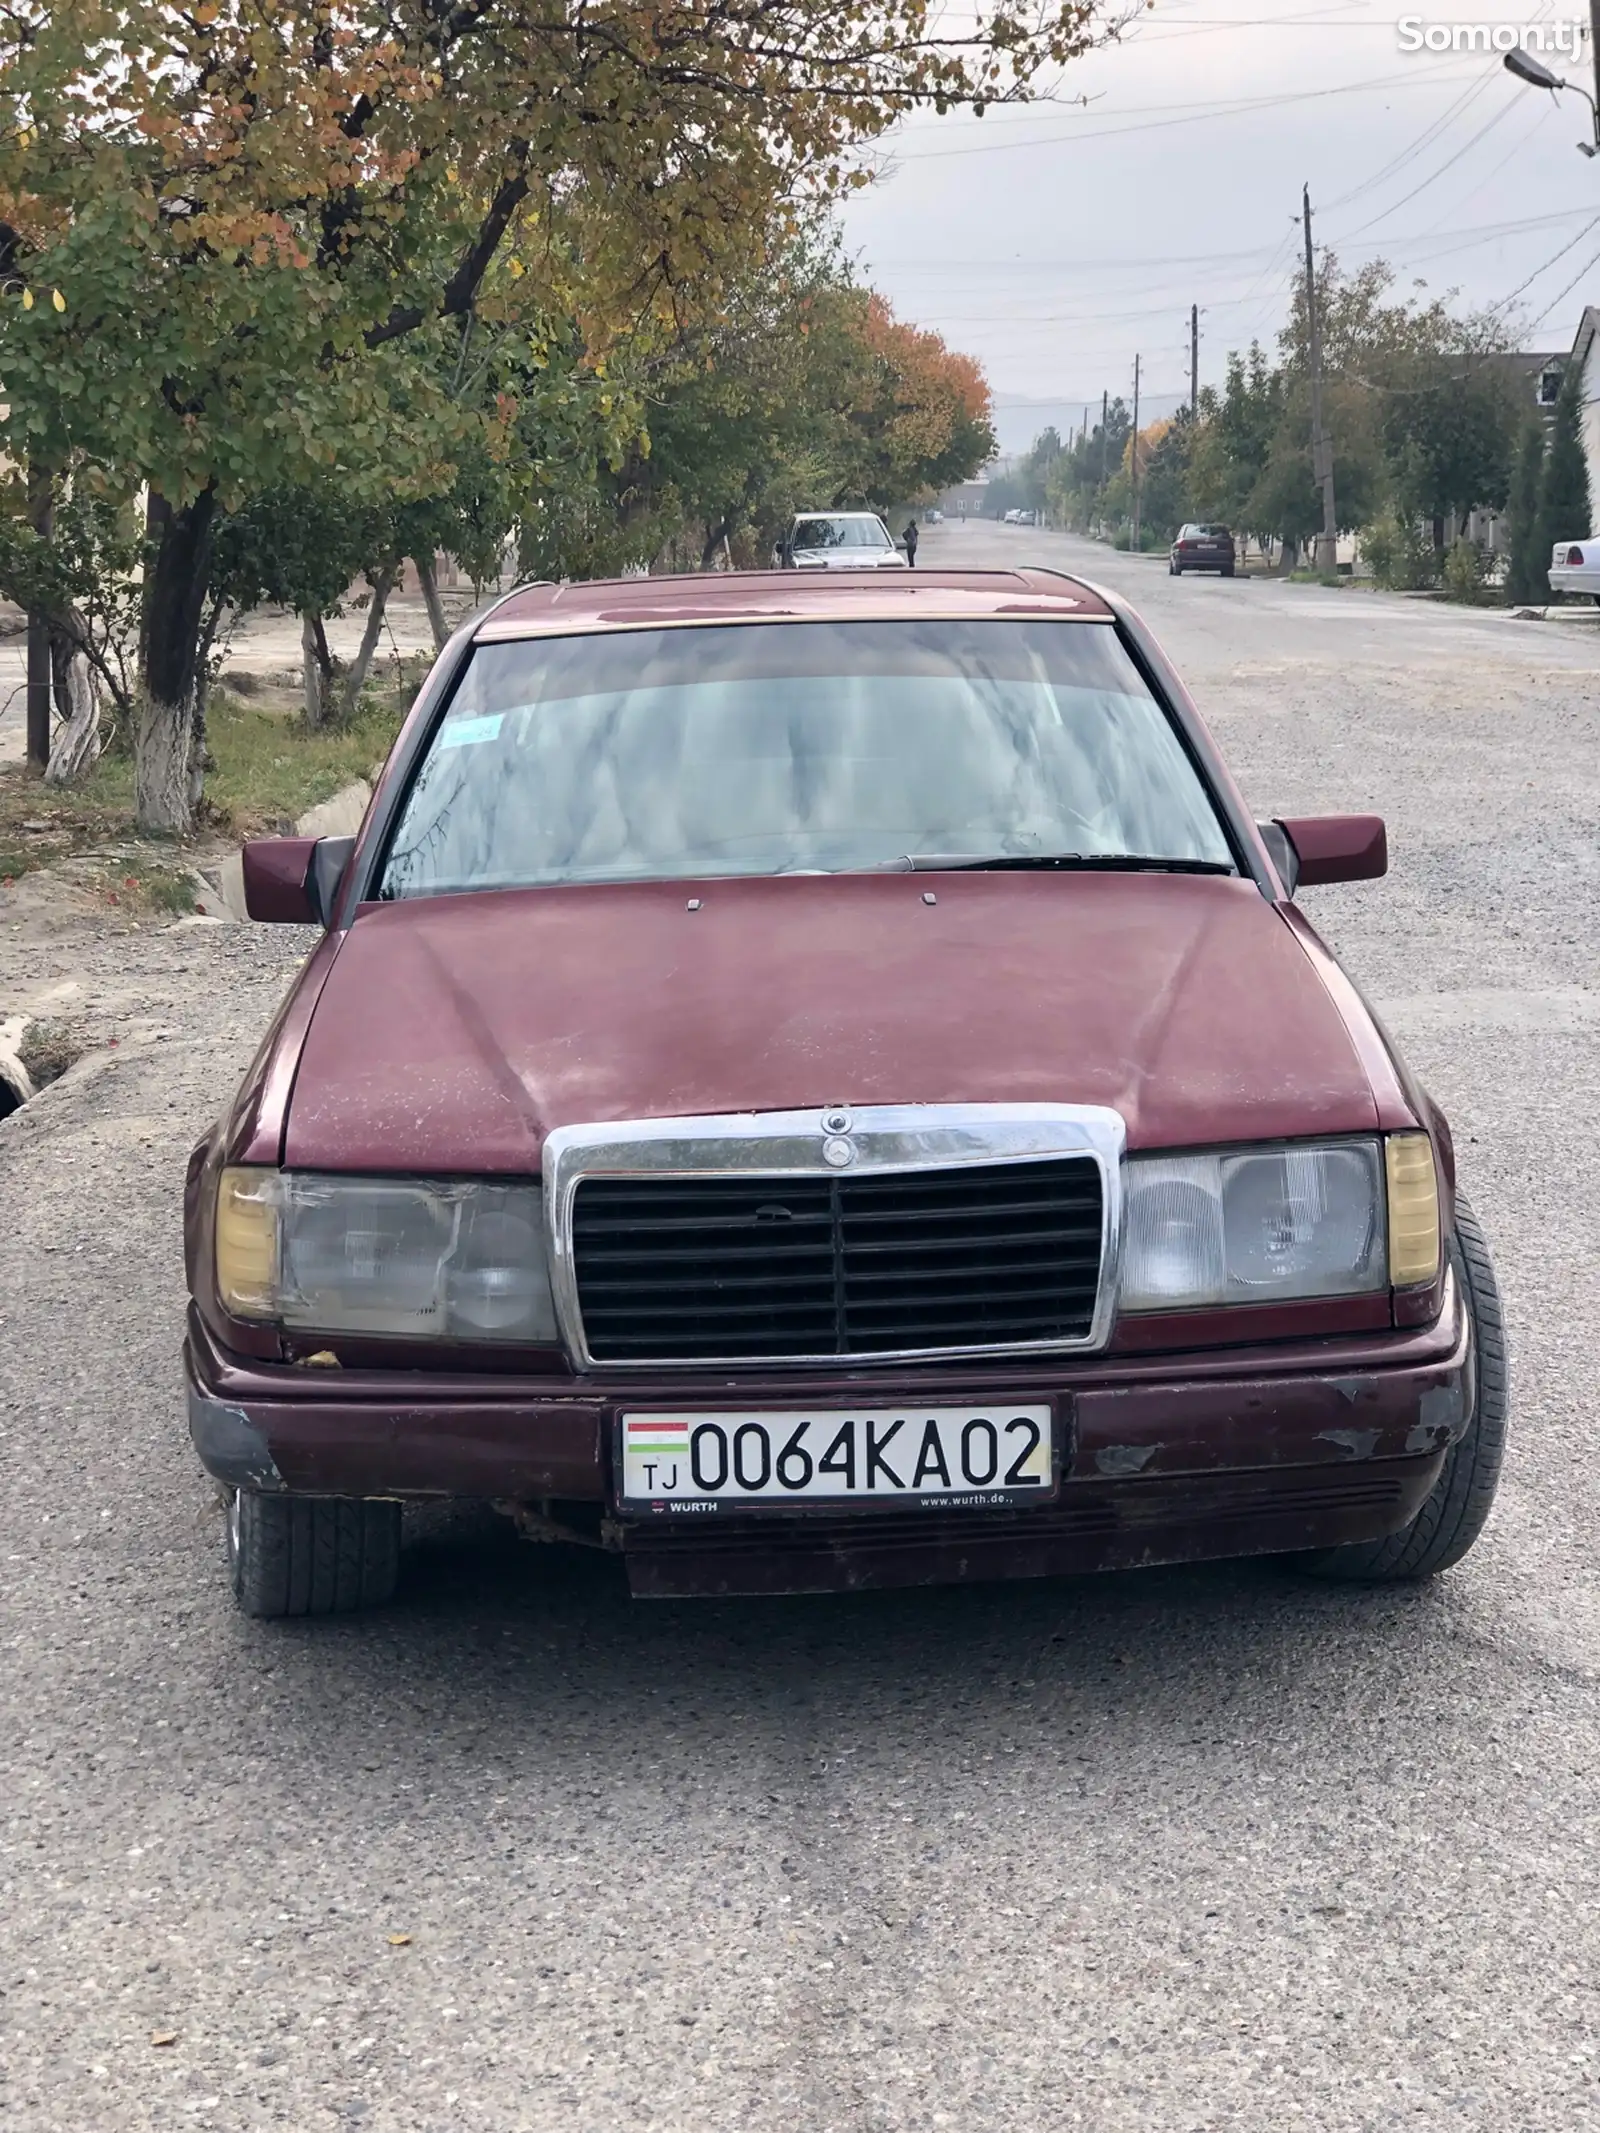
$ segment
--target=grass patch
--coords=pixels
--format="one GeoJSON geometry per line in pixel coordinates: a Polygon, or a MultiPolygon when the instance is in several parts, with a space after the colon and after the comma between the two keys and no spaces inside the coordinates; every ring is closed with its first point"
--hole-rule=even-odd
{"type": "Polygon", "coordinates": [[[152,912],[185,915],[195,910],[197,895],[196,886],[189,876],[158,871],[137,879],[137,891],[152,912]]]}
{"type": "Polygon", "coordinates": [[[22,765],[6,765],[0,772],[0,885],[126,831],[127,815],[89,791],[63,791],[47,785],[22,765]]]}
{"type": "Polygon", "coordinates": [[[208,713],[208,740],[216,768],[206,778],[206,795],[213,820],[241,836],[288,824],[356,779],[369,778],[390,749],[421,675],[401,691],[367,692],[355,718],[346,726],[309,730],[300,718],[285,718],[219,690],[208,713]]]}
{"type": "MultiPolygon", "coordinates": [[[[355,718],[344,726],[310,730],[299,717],[266,710],[219,687],[207,707],[208,743],[215,767],[206,776],[205,825],[237,838],[289,829],[300,815],[359,778],[368,778],[385,757],[430,660],[410,661],[401,684],[367,692],[355,718]]],[[[125,843],[132,835],[133,763],[125,749],[104,754],[80,785],[65,791],[48,785],[20,764],[0,768],[0,882],[109,842],[125,843]]],[[[194,886],[156,861],[161,844],[151,839],[151,865],[138,871],[137,891],[155,909],[186,911],[194,907],[194,886]]]]}

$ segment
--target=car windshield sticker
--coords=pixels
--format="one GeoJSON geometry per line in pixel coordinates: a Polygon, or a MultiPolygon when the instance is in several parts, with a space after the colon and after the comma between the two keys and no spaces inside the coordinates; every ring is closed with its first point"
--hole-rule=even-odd
{"type": "Polygon", "coordinates": [[[443,749],[480,744],[495,740],[499,736],[504,714],[494,713],[448,721],[441,727],[436,744],[439,749],[443,749]]]}

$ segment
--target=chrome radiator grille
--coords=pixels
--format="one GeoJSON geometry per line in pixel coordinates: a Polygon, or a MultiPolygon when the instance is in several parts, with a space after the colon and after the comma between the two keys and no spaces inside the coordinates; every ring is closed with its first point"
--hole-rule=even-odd
{"type": "Polygon", "coordinates": [[[1100,1164],[1087,1156],[849,1176],[703,1176],[585,1177],[576,1185],[571,1220],[572,1267],[589,1351],[595,1360],[624,1362],[814,1358],[1082,1342],[1091,1334],[1100,1282],[1104,1212],[1100,1164]]]}

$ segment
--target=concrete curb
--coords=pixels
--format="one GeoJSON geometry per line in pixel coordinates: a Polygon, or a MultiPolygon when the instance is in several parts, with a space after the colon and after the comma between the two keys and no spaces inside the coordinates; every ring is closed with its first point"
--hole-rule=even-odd
{"type": "MultiPolygon", "coordinates": [[[[360,778],[300,816],[295,825],[296,836],[354,836],[358,831],[372,796],[372,784],[360,778]]],[[[205,916],[222,917],[243,921],[248,918],[245,902],[241,851],[237,849],[226,856],[214,871],[214,879],[204,877],[207,894],[219,898],[223,911],[213,911],[204,902],[199,906],[205,916]]]]}

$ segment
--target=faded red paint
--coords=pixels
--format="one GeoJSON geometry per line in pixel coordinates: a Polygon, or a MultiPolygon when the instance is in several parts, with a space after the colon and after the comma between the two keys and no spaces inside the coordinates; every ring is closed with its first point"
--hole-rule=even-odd
{"type": "Polygon", "coordinates": [[[285,1155],[291,1167],[504,1173],[535,1172],[546,1132],[572,1122],[857,1104],[1034,1101],[1098,1102],[1120,1110],[1134,1148],[1372,1130],[1378,1121],[1371,1085],[1339,1011],[1283,916],[1252,884],[1220,876],[969,874],[752,878],[693,883],[695,911],[682,883],[590,885],[419,899],[360,911],[313,1014],[288,1119],[285,1155]]]}
{"type": "MultiPolygon", "coordinates": [[[[1102,1356],[743,1374],[574,1375],[564,1357],[350,1339],[337,1370],[300,1371],[275,1330],[229,1322],[215,1298],[210,1205],[223,1162],[441,1174],[536,1174],[545,1135],[557,1124],[835,1104],[1064,1101],[1113,1105],[1135,1150],[1424,1127],[1435,1137],[1448,1220],[1453,1174],[1448,1129],[1282,883],[1178,677],[1117,600],[1043,570],[998,572],[770,573],[523,589],[453,639],[409,717],[395,761],[433,717],[468,639],[802,618],[1031,615],[1123,629],[1174,709],[1260,878],[1020,873],[884,874],[551,887],[351,907],[399,773],[380,781],[338,915],[274,1021],[228,1115],[195,1153],[187,1197],[192,1382],[258,1428],[291,1489],[605,1502],[618,1403],[850,1404],[1017,1396],[1054,1401],[1066,1460],[1060,1497],[1037,1513],[924,1526],[846,1517],[808,1528],[820,1538],[773,1551],[774,1525],[719,1520],[731,1548],[706,1559],[695,1536],[641,1535],[632,1568],[637,1590],[763,1590],[1051,1571],[1325,1544],[1396,1530],[1416,1511],[1471,1395],[1466,1318],[1448,1278],[1427,1292],[1125,1321],[1102,1356]]],[[[1382,824],[1289,823],[1306,869],[1374,871],[1382,824]]],[[[283,839],[245,862],[264,915],[303,916],[310,843],[283,839]]]]}
{"type": "Polygon", "coordinates": [[[777,571],[590,582],[525,588],[497,605],[478,634],[488,640],[573,630],[781,620],[907,619],[931,613],[975,618],[1109,619],[1111,610],[1096,589],[1043,570],[965,571],[918,569],[916,573],[777,571]]]}

